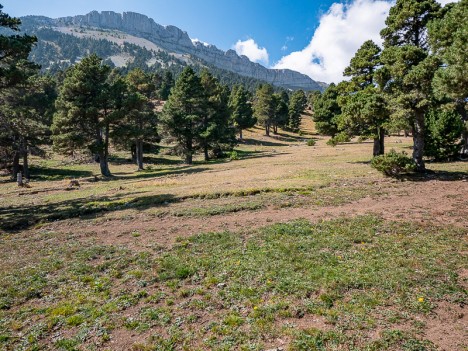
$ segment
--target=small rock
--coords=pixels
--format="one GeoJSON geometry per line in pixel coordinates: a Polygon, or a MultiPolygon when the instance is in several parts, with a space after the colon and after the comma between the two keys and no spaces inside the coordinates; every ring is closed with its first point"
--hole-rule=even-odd
{"type": "Polygon", "coordinates": [[[225,283],[220,283],[216,285],[218,286],[216,287],[220,288],[224,288],[228,285],[225,283]]]}

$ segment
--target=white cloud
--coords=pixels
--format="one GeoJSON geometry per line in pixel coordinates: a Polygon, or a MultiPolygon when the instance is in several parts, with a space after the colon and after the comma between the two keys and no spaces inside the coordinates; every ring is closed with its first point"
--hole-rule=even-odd
{"type": "Polygon", "coordinates": [[[244,41],[239,40],[232,48],[237,52],[238,55],[244,55],[248,57],[252,61],[261,63],[268,64],[269,60],[269,55],[266,48],[259,47],[257,43],[252,39],[248,39],[244,41]]]}
{"type": "MultiPolygon", "coordinates": [[[[355,0],[348,3],[334,3],[327,12],[321,18],[318,26],[309,45],[301,51],[294,52],[282,58],[274,67],[280,69],[288,68],[308,75],[314,79],[328,83],[340,81],[344,78],[342,74],[357,50],[365,41],[370,39],[381,45],[380,31],[385,25],[385,20],[391,7],[395,2],[384,0],[355,0]]],[[[437,0],[443,5],[454,0],[437,0]]]]}
{"type": "Polygon", "coordinates": [[[315,80],[329,82],[340,82],[343,78],[342,73],[359,47],[367,40],[371,39],[378,43],[382,42],[378,33],[383,27],[391,5],[388,1],[357,0],[348,4],[334,3],[326,14],[321,17],[320,22],[309,45],[301,51],[294,52],[284,57],[273,68],[289,68],[311,76],[315,80]]]}

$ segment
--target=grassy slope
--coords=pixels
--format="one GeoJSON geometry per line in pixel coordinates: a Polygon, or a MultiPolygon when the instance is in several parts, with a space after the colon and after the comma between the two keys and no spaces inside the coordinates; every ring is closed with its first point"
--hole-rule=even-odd
{"type": "MultiPolygon", "coordinates": [[[[365,163],[369,158],[370,144],[355,144],[329,149],[321,139],[315,148],[293,135],[282,135],[275,140],[265,138],[254,131],[247,134],[248,143],[238,147],[241,160],[184,167],[173,157],[159,156],[161,162],[146,172],[136,174],[129,164],[111,165],[116,178],[106,182],[82,182],[81,190],[65,191],[67,177],[92,176],[97,170],[94,165],[66,166],[54,172],[48,167],[60,161],[48,160],[36,172],[43,180],[35,182],[21,197],[13,184],[0,184],[2,227],[6,229],[25,227],[20,231],[3,233],[0,243],[0,349],[11,350],[57,349],[64,350],[172,350],[176,349],[197,350],[260,350],[284,345],[292,350],[431,350],[437,347],[426,338],[433,319],[445,304],[457,312],[466,302],[466,262],[463,255],[467,252],[466,233],[463,229],[385,220],[372,215],[314,223],[302,220],[255,229],[246,227],[240,232],[201,233],[189,238],[180,238],[173,247],[160,246],[155,242],[138,249],[116,243],[105,244],[79,238],[80,223],[87,226],[103,223],[112,228],[112,221],[135,214],[171,220],[174,216],[201,217],[240,211],[261,211],[269,206],[306,207],[310,205],[336,205],[366,196],[379,196],[369,184],[381,178],[365,163]],[[50,229],[46,220],[75,217],[88,214],[66,233],[50,229]],[[346,188],[332,186],[343,182],[355,184],[346,188]]],[[[431,164],[434,169],[466,173],[466,164],[431,164]]],[[[449,331],[457,336],[459,323],[455,321],[449,331]]],[[[395,142],[405,138],[395,138],[389,141],[399,148],[407,145],[395,142]]],[[[133,230],[130,234],[137,241],[142,233],[133,230]]],[[[65,221],[53,225],[66,228],[69,224],[65,221]]]]}

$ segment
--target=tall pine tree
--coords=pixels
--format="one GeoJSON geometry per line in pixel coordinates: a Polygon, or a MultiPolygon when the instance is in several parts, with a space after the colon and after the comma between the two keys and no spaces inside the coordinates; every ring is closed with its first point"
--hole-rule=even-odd
{"type": "Polygon", "coordinates": [[[202,120],[204,116],[206,100],[200,80],[191,67],[186,67],[179,76],[172,90],[168,100],[164,106],[161,118],[161,123],[164,133],[172,140],[176,143],[176,151],[183,156],[187,164],[192,164],[193,160],[193,156],[197,149],[196,141],[202,130],[203,126],[202,120]]]}
{"type": "Polygon", "coordinates": [[[67,71],[66,77],[60,89],[56,104],[57,111],[54,116],[52,129],[54,146],[55,150],[65,154],[72,154],[79,150],[85,149],[95,155],[100,164],[100,168],[102,176],[111,176],[108,164],[109,134],[109,122],[112,106],[108,81],[110,67],[103,64],[101,59],[94,54],[85,58],[67,71]]]}
{"type": "MultiPolygon", "coordinates": [[[[351,60],[350,64],[344,71],[345,76],[351,77],[350,81],[345,81],[340,84],[341,95],[338,99],[342,112],[338,119],[338,123],[340,130],[344,130],[349,136],[359,135],[367,138],[373,138],[374,142],[373,153],[374,156],[384,154],[384,149],[385,125],[388,121],[389,113],[383,91],[386,82],[382,82],[382,85],[378,84],[379,80],[374,78],[377,70],[386,68],[380,68],[381,64],[380,56],[381,50],[379,46],[370,40],[362,45],[351,60]]],[[[382,77],[382,73],[378,76],[382,77]]]]}
{"type": "Polygon", "coordinates": [[[386,26],[381,32],[384,42],[384,50],[382,54],[382,62],[388,69],[390,76],[390,85],[392,114],[396,119],[405,118],[412,127],[413,137],[413,157],[418,171],[425,171],[425,164],[423,159],[424,151],[425,117],[431,107],[432,101],[432,82],[434,74],[439,65],[438,61],[429,51],[427,28],[428,23],[441,15],[441,6],[434,0],[397,0],[395,5],[391,9],[386,22],[386,26]]]}
{"type": "Polygon", "coordinates": [[[255,117],[253,116],[253,112],[250,100],[251,100],[251,96],[249,92],[241,85],[237,86],[234,86],[231,92],[229,103],[229,107],[231,111],[232,120],[241,140],[243,139],[242,131],[249,128],[253,127],[257,121],[255,117]]]}

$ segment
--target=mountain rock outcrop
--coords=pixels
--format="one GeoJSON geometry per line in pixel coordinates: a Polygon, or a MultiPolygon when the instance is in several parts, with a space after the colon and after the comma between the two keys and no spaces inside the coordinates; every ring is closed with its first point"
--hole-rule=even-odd
{"type": "Polygon", "coordinates": [[[275,85],[290,89],[321,90],[327,85],[315,81],[306,75],[291,70],[283,69],[279,70],[266,68],[260,64],[251,62],[246,56],[239,56],[234,50],[223,51],[214,46],[192,41],[188,34],[175,26],[163,26],[157,23],[152,19],[144,15],[132,12],[125,12],[121,14],[110,11],[98,12],[94,11],[86,15],[60,18],[52,21],[54,26],[71,26],[94,27],[98,28],[116,30],[147,39],[168,52],[189,55],[219,68],[233,72],[243,76],[259,79],[275,85]]]}

